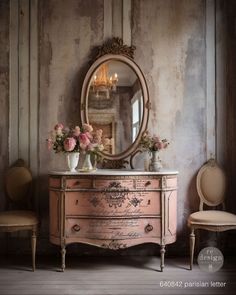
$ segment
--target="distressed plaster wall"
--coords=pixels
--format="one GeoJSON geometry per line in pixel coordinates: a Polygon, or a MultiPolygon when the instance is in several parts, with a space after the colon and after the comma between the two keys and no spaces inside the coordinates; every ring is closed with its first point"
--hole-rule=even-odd
{"type": "Polygon", "coordinates": [[[94,1],[90,0],[86,1],[80,0],[60,1],[54,0],[46,1],[40,1],[39,13],[40,21],[40,45],[39,60],[40,68],[39,79],[40,83],[39,94],[40,98],[39,119],[39,135],[41,139],[39,152],[40,174],[40,213],[42,217],[42,233],[48,232],[48,209],[47,174],[50,169],[54,168],[63,167],[63,157],[58,156],[54,157],[47,152],[45,144],[45,140],[48,136],[49,132],[57,122],[63,122],[66,126],[70,125],[79,124],[80,112],[80,92],[85,72],[88,67],[89,57],[89,53],[92,47],[101,43],[103,39],[103,0],[94,1]]]}
{"type": "MultiPolygon", "coordinates": [[[[135,60],[142,70],[147,80],[152,105],[149,124],[150,131],[168,139],[171,143],[168,149],[160,154],[165,167],[179,169],[178,198],[178,239],[176,244],[168,248],[170,253],[184,254],[188,245],[186,220],[190,212],[198,209],[198,199],[195,187],[195,178],[197,170],[207,159],[207,120],[212,114],[207,111],[206,80],[206,0],[133,0],[131,10],[131,43],[136,46],[135,60]]],[[[89,65],[91,49],[104,42],[104,4],[104,0],[40,0],[38,9],[39,13],[39,84],[38,123],[39,145],[37,157],[38,163],[38,176],[36,180],[37,196],[36,208],[41,219],[40,234],[38,252],[56,251],[48,242],[48,170],[64,166],[63,157],[48,153],[45,143],[48,133],[58,121],[67,124],[79,124],[79,105],[82,82],[89,65]]],[[[231,64],[226,76],[229,80],[225,86],[227,97],[217,101],[218,118],[222,113],[220,104],[224,104],[227,115],[227,133],[219,121],[217,139],[226,134],[227,149],[218,142],[219,147],[217,155],[228,168],[228,178],[235,176],[235,128],[229,128],[235,125],[235,111],[233,107],[235,98],[235,22],[236,12],[234,0],[221,2],[217,7],[218,20],[216,29],[226,23],[226,28],[217,34],[218,44],[222,43],[227,45],[227,59],[222,59],[222,55],[218,53],[216,63],[222,65],[217,68],[220,75],[227,64],[231,64]],[[223,34],[229,35],[222,41],[223,34]]],[[[9,0],[0,1],[0,65],[1,69],[0,78],[0,112],[1,116],[0,127],[0,157],[1,161],[0,174],[6,167],[8,160],[8,147],[6,138],[8,138],[8,85],[9,11],[9,0]]],[[[158,251],[155,246],[147,248],[142,246],[122,252],[125,254],[146,253],[151,254],[158,251]]],[[[114,9],[113,28],[111,32],[121,34],[120,11],[114,9]]],[[[105,253],[105,251],[80,245],[80,253],[105,253]]],[[[232,187],[229,194],[229,204],[235,212],[235,200],[232,196],[236,190],[232,180],[232,187]]],[[[224,92],[220,90],[223,84],[222,79],[218,78],[217,93],[223,96],[224,92]]],[[[112,6],[117,8],[121,3],[112,0],[112,6]]],[[[0,210],[2,205],[3,195],[1,195],[0,210]]],[[[220,52],[223,46],[218,46],[220,52]]],[[[141,159],[138,165],[143,165],[141,159]]]]}
{"type": "Polygon", "coordinates": [[[179,170],[178,199],[178,213],[179,249],[185,246],[186,218],[191,210],[196,210],[198,205],[194,182],[194,177],[197,170],[206,159],[206,82],[206,68],[205,27],[205,1],[157,1],[133,1],[133,20],[132,41],[137,47],[136,57],[147,78],[152,106],[149,127],[152,132],[167,138],[171,143],[167,150],[161,153],[161,157],[165,165],[170,168],[174,167],[179,170]]]}

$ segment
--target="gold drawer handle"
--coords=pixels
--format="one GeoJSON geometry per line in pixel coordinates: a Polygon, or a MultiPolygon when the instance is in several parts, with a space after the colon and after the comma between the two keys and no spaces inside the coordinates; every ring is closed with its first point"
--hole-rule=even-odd
{"type": "Polygon", "coordinates": [[[80,226],[77,224],[76,224],[72,227],[73,229],[73,230],[77,232],[80,231],[80,226]]]}
{"type": "Polygon", "coordinates": [[[153,226],[149,224],[145,227],[145,232],[147,233],[152,231],[153,230],[153,226]]]}

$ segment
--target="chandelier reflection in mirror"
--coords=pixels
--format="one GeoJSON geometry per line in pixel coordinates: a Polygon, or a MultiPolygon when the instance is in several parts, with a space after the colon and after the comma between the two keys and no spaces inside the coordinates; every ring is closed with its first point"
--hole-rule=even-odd
{"type": "Polygon", "coordinates": [[[117,73],[115,73],[109,76],[109,71],[107,63],[103,63],[98,69],[94,76],[91,84],[91,88],[90,90],[95,94],[96,98],[102,97],[103,98],[110,99],[111,94],[112,92],[116,92],[116,88],[118,80],[118,76],[117,73]]]}

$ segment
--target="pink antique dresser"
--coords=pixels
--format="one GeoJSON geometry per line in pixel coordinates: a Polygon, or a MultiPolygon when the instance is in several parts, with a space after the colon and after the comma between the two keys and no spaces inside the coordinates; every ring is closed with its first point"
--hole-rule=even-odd
{"type": "Polygon", "coordinates": [[[161,260],[160,266],[162,272],[164,265],[165,246],[176,241],[177,195],[177,171],[149,172],[131,170],[102,169],[92,173],[82,173],[51,172],[49,179],[50,201],[50,242],[61,247],[62,268],[63,272],[65,268],[65,262],[66,246],[72,243],[83,243],[114,250],[123,249],[139,244],[150,243],[155,243],[160,245],[161,260]]]}

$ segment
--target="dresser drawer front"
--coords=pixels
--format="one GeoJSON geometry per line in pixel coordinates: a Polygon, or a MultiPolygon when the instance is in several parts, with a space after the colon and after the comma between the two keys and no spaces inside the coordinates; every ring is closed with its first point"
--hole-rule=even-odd
{"type": "Polygon", "coordinates": [[[111,176],[109,180],[100,178],[95,179],[95,187],[96,189],[109,190],[126,190],[133,189],[134,187],[134,182],[132,178],[125,179],[113,178],[111,176]]]}
{"type": "Polygon", "coordinates": [[[65,188],[68,189],[90,189],[92,186],[92,179],[90,178],[69,178],[65,180],[65,188]]]}
{"type": "Polygon", "coordinates": [[[67,216],[75,215],[86,216],[129,216],[152,215],[160,215],[160,192],[149,192],[142,191],[138,192],[122,192],[118,193],[110,192],[65,192],[65,212],[67,216]]]}
{"type": "Polygon", "coordinates": [[[66,218],[66,238],[73,238],[77,237],[79,242],[79,238],[84,238],[97,240],[118,239],[120,240],[127,239],[157,238],[160,237],[160,219],[154,218],[143,218],[123,219],[119,218],[115,219],[98,219],[66,218]]]}
{"type": "Polygon", "coordinates": [[[142,177],[140,179],[136,179],[135,185],[136,189],[159,189],[161,185],[161,178],[142,177]]]}
{"type": "Polygon", "coordinates": [[[163,184],[163,188],[171,188],[176,189],[177,187],[177,177],[168,177],[164,178],[163,184]]]}

